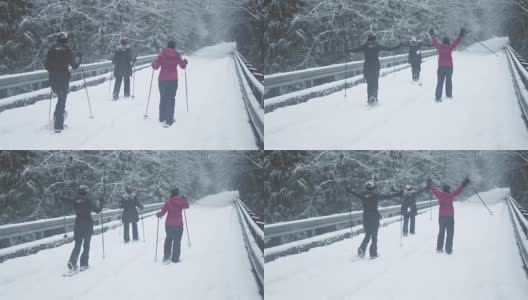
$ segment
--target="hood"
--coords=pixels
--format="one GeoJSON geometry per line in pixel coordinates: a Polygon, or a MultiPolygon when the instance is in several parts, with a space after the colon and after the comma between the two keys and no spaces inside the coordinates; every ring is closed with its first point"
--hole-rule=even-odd
{"type": "Polygon", "coordinates": [[[184,198],[180,196],[174,196],[169,199],[169,203],[174,206],[177,206],[184,201],[184,198]]]}
{"type": "Polygon", "coordinates": [[[176,59],[179,55],[175,49],[170,48],[166,48],[162,51],[162,55],[166,58],[172,60],[176,59]]]}

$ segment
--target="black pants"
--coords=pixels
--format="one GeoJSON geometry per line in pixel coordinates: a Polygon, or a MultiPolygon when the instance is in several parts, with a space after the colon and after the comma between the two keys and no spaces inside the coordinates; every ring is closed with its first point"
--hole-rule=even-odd
{"type": "Polygon", "coordinates": [[[124,241],[127,242],[130,240],[129,232],[130,224],[132,224],[132,230],[133,240],[138,240],[138,229],[137,222],[124,222],[124,241]]]}
{"type": "Polygon", "coordinates": [[[81,250],[81,246],[83,247],[83,251],[80,260],[80,266],[88,266],[91,237],[93,233],[93,221],[91,220],[89,221],[76,221],[74,229],[74,239],[75,243],[74,248],[71,254],[69,261],[73,266],[77,266],[78,257],[81,250]]]}
{"type": "Polygon", "coordinates": [[[373,97],[378,98],[378,85],[380,70],[380,66],[378,65],[365,65],[364,68],[364,76],[366,80],[367,84],[367,90],[368,98],[373,97]]]}
{"type": "Polygon", "coordinates": [[[368,243],[372,238],[372,242],[370,248],[370,257],[377,257],[377,240],[379,225],[379,217],[377,216],[372,217],[363,217],[363,223],[365,234],[365,236],[360,246],[360,247],[365,253],[368,243]]]}
{"type": "Polygon", "coordinates": [[[421,64],[417,63],[413,64],[411,64],[412,75],[412,79],[415,81],[418,81],[420,77],[421,68],[421,64]]]}
{"type": "Polygon", "coordinates": [[[49,82],[53,92],[58,96],[54,114],[54,130],[64,130],[64,115],[67,96],[69,89],[70,72],[49,72],[49,82]]]}
{"type": "Polygon", "coordinates": [[[181,240],[183,232],[183,226],[172,226],[166,225],[166,237],[164,245],[164,260],[168,260],[169,258],[174,262],[178,261],[180,256],[181,244],[181,240]],[[172,251],[172,256],[171,254],[172,251]]]}
{"type": "Polygon", "coordinates": [[[113,96],[115,97],[119,96],[120,88],[121,88],[121,84],[124,78],[124,96],[129,98],[130,94],[130,76],[126,75],[115,74],[115,83],[113,92],[113,96]]]}
{"type": "Polygon", "coordinates": [[[445,249],[447,253],[451,253],[452,251],[453,240],[454,232],[454,216],[439,216],[439,232],[437,242],[437,250],[443,250],[444,242],[444,237],[445,239],[445,249]],[[447,237],[445,238],[445,232],[447,232],[447,237]]]}
{"type": "Polygon", "coordinates": [[[437,72],[438,79],[437,82],[435,97],[437,98],[441,98],[442,96],[442,92],[444,84],[444,80],[445,82],[446,97],[452,97],[452,81],[453,67],[449,67],[439,66],[437,72]]]}
{"type": "Polygon", "coordinates": [[[404,214],[403,219],[403,233],[406,234],[409,232],[409,219],[410,221],[410,233],[413,234],[415,233],[415,215],[411,213],[412,214],[404,214]]]}
{"type": "Polygon", "coordinates": [[[170,125],[174,122],[175,101],[176,93],[178,86],[178,80],[160,80],[159,83],[160,98],[159,113],[159,122],[165,122],[170,125]]]}

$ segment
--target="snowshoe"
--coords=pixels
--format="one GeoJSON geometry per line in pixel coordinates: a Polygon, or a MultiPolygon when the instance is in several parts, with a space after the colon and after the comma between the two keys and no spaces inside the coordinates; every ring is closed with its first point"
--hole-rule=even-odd
{"type": "Polygon", "coordinates": [[[358,248],[357,253],[358,257],[363,258],[365,255],[365,253],[363,249],[362,248],[358,248]]]}
{"type": "Polygon", "coordinates": [[[444,252],[443,249],[437,249],[437,251],[436,249],[437,253],[443,253],[444,252]]]}
{"type": "Polygon", "coordinates": [[[82,272],[90,268],[88,267],[90,266],[80,266],[80,267],[79,271],[82,272]]]}

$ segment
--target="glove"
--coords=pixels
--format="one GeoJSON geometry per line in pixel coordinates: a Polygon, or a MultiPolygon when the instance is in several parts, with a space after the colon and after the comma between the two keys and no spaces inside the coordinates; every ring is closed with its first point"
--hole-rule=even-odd
{"type": "Polygon", "coordinates": [[[133,64],[135,64],[137,60],[137,57],[134,57],[132,60],[133,64]]]}
{"type": "Polygon", "coordinates": [[[156,217],[159,218],[160,218],[160,217],[159,213],[156,213],[156,217]]]}
{"type": "Polygon", "coordinates": [[[183,61],[185,64],[186,66],[188,63],[187,59],[184,59],[183,61]]]}
{"type": "Polygon", "coordinates": [[[463,26],[460,30],[460,36],[462,36],[463,37],[466,33],[465,27],[464,29],[463,26]]]}
{"type": "Polygon", "coordinates": [[[426,182],[427,183],[427,187],[430,187],[431,186],[433,182],[431,178],[428,178],[426,182]]]}
{"type": "Polygon", "coordinates": [[[463,182],[462,184],[465,188],[469,183],[471,183],[470,179],[466,177],[463,182]]]}
{"type": "Polygon", "coordinates": [[[434,34],[434,30],[432,28],[429,30],[429,33],[432,37],[434,34]]]}

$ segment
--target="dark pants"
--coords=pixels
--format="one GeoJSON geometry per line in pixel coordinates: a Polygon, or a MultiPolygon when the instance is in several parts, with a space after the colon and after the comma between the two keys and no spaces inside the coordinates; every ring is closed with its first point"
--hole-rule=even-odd
{"type": "Polygon", "coordinates": [[[380,70],[380,66],[378,65],[367,65],[365,66],[364,67],[364,74],[367,84],[367,88],[368,98],[370,99],[371,96],[376,98],[377,100],[378,94],[378,85],[380,70]]]}
{"type": "Polygon", "coordinates": [[[412,79],[415,81],[418,81],[420,77],[421,68],[421,64],[417,63],[415,64],[411,64],[412,75],[412,79]]]}
{"type": "Polygon", "coordinates": [[[159,122],[165,122],[170,125],[174,122],[175,101],[176,93],[178,85],[178,80],[160,80],[159,83],[160,98],[159,115],[159,122]]]}
{"type": "Polygon", "coordinates": [[[127,242],[130,240],[129,232],[130,224],[132,224],[132,230],[133,240],[138,240],[138,229],[137,222],[125,222],[124,225],[124,241],[127,242]]]}
{"type": "Polygon", "coordinates": [[[370,257],[377,257],[377,240],[379,225],[379,217],[376,216],[372,217],[370,216],[363,219],[363,227],[364,225],[365,236],[360,246],[364,253],[371,238],[372,242],[370,248],[370,257]]]}
{"type": "Polygon", "coordinates": [[[164,245],[164,260],[168,260],[169,258],[174,262],[178,262],[180,255],[181,244],[181,240],[183,232],[183,226],[172,226],[166,225],[166,237],[164,245]],[[172,255],[170,254],[172,250],[172,255]]]}
{"type": "Polygon", "coordinates": [[[436,88],[436,92],[435,94],[436,98],[441,98],[442,96],[442,92],[444,84],[444,80],[445,82],[446,96],[450,98],[451,96],[452,98],[452,81],[453,67],[449,67],[439,66],[437,72],[438,79],[436,88]]]}
{"type": "Polygon", "coordinates": [[[49,72],[49,82],[52,90],[58,97],[54,114],[54,130],[64,130],[64,115],[67,96],[69,89],[70,72],[49,72]]]}
{"type": "Polygon", "coordinates": [[[74,239],[75,243],[74,248],[71,254],[69,261],[73,266],[77,266],[78,257],[81,250],[81,246],[83,247],[83,251],[80,260],[80,266],[88,266],[90,246],[91,237],[93,233],[93,221],[88,221],[76,222],[74,229],[74,239]]]}
{"type": "Polygon", "coordinates": [[[409,232],[409,219],[410,221],[410,233],[413,234],[415,233],[415,215],[413,214],[404,214],[403,223],[403,233],[406,234],[409,232]]]}
{"type": "Polygon", "coordinates": [[[120,88],[121,88],[121,84],[124,78],[124,96],[126,97],[130,96],[130,77],[127,75],[115,75],[115,83],[113,92],[113,96],[115,97],[119,96],[120,88]]]}
{"type": "Polygon", "coordinates": [[[437,250],[443,250],[444,242],[444,237],[445,239],[445,248],[447,253],[452,253],[452,248],[454,232],[454,216],[439,216],[439,232],[437,242],[437,250]],[[447,237],[445,238],[445,233],[447,230],[447,237]]]}

